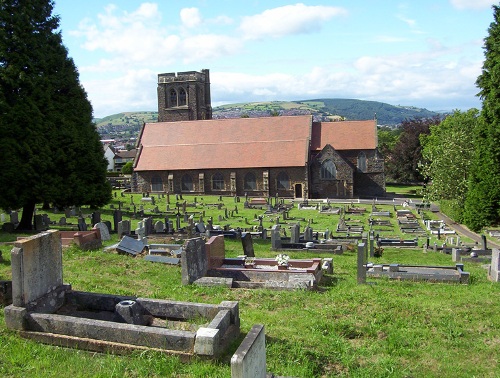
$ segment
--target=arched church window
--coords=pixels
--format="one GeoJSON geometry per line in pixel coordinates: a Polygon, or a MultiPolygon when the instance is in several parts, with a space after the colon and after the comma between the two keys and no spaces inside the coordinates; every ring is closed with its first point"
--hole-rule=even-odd
{"type": "Polygon", "coordinates": [[[151,182],[151,191],[154,192],[159,192],[163,191],[163,185],[162,180],[160,176],[153,176],[151,182]]]}
{"type": "Polygon", "coordinates": [[[277,189],[285,190],[289,190],[290,188],[290,181],[289,177],[287,173],[282,171],[282,172],[279,173],[277,177],[277,189]]]}
{"type": "Polygon", "coordinates": [[[358,170],[362,172],[366,172],[367,170],[366,154],[364,152],[360,152],[357,159],[357,166],[358,170]]]}
{"type": "Polygon", "coordinates": [[[169,100],[171,108],[172,107],[174,107],[178,106],[177,95],[177,93],[175,89],[171,89],[170,92],[170,97],[169,95],[170,101],[169,100]]]}
{"type": "Polygon", "coordinates": [[[222,174],[221,173],[217,173],[212,176],[212,189],[215,190],[224,190],[224,178],[222,174]]]}
{"type": "Polygon", "coordinates": [[[257,187],[256,182],[256,177],[254,173],[250,172],[248,172],[244,177],[244,189],[247,190],[256,190],[257,187]]]}
{"type": "Polygon", "coordinates": [[[187,96],[186,95],[186,91],[182,88],[180,88],[179,91],[179,101],[178,105],[181,106],[186,105],[186,100],[187,96]]]}
{"type": "Polygon", "coordinates": [[[194,186],[193,185],[193,181],[191,176],[187,174],[186,174],[182,176],[181,185],[181,190],[184,191],[193,191],[194,186]]]}
{"type": "Polygon", "coordinates": [[[326,180],[331,180],[336,179],[336,169],[335,165],[332,160],[326,160],[322,163],[320,173],[320,178],[326,180]]]}

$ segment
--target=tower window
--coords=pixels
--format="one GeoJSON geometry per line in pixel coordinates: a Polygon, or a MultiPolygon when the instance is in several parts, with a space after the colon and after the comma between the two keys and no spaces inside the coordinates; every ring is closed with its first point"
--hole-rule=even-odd
{"type": "Polygon", "coordinates": [[[170,101],[170,105],[171,107],[175,107],[178,106],[177,97],[177,91],[176,93],[175,89],[171,89],[170,92],[170,97],[169,95],[170,101]]]}
{"type": "Polygon", "coordinates": [[[179,101],[178,105],[181,106],[187,105],[186,104],[186,100],[187,96],[186,95],[186,91],[182,88],[180,88],[179,93],[179,101]]]}

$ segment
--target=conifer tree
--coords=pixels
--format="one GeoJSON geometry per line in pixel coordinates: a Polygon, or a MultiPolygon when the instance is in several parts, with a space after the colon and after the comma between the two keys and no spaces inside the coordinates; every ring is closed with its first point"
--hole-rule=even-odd
{"type": "Polygon", "coordinates": [[[31,229],[34,209],[37,203],[51,203],[58,206],[78,205],[102,206],[111,199],[110,187],[106,180],[106,170],[107,164],[92,117],[92,108],[85,92],[80,84],[77,70],[62,42],[61,34],[57,30],[59,23],[58,17],[52,15],[53,2],[49,0],[0,0],[0,115],[0,149],[2,156],[0,208],[15,209],[22,207],[23,211],[19,229],[31,229]]]}
{"type": "Polygon", "coordinates": [[[482,108],[479,123],[474,134],[474,140],[475,152],[469,178],[469,188],[465,205],[464,216],[466,225],[474,231],[480,231],[483,227],[500,222],[500,27],[499,23],[500,17],[500,6],[493,6],[494,14],[494,21],[490,25],[484,47],[485,60],[483,64],[482,72],[476,83],[480,90],[479,95],[482,101],[482,108]]]}

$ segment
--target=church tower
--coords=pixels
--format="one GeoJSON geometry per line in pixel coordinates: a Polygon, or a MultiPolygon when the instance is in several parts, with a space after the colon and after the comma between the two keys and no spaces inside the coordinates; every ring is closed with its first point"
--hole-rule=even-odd
{"type": "Polygon", "coordinates": [[[158,122],[169,122],[195,120],[212,119],[212,114],[209,73],[209,69],[202,69],[201,72],[192,71],[173,73],[164,73],[158,75],[158,122]]]}

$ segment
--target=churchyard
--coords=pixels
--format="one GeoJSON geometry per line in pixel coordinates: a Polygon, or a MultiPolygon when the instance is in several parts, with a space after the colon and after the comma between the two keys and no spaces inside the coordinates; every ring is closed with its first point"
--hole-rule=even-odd
{"type": "MultiPolygon", "coordinates": [[[[389,264],[439,266],[455,266],[451,253],[446,253],[444,243],[457,242],[456,235],[437,234],[425,229],[424,219],[438,221],[437,215],[428,209],[417,210],[411,203],[377,201],[333,203],[321,202],[295,203],[285,214],[272,212],[266,204],[244,198],[161,195],[122,194],[117,191],[111,203],[98,211],[100,220],[111,223],[110,239],[102,241],[102,247],[83,250],[73,244],[63,249],[62,262],[64,269],[63,281],[80,291],[167,300],[216,304],[238,300],[241,334],[224,355],[216,359],[193,357],[189,360],[155,351],[137,351],[125,356],[54,347],[22,338],[14,331],[6,328],[3,308],[0,314],[0,375],[7,376],[184,377],[231,377],[230,358],[247,333],[258,323],[265,326],[267,371],[280,376],[309,377],[468,377],[472,376],[493,377],[500,375],[500,340],[500,284],[489,281],[484,264],[462,261],[470,277],[468,284],[405,281],[366,277],[367,284],[358,284],[357,245],[364,232],[385,242],[381,256],[367,258],[374,264],[389,264]],[[333,274],[326,274],[316,290],[235,289],[182,284],[181,266],[147,261],[143,255],[133,256],[105,249],[120,242],[114,226],[117,209],[122,210],[122,220],[130,220],[130,229],[135,230],[144,218],[153,217],[153,222],[172,223],[175,232],[154,232],[147,236],[149,243],[182,244],[189,232],[178,233],[177,228],[202,220],[229,232],[239,229],[254,233],[253,246],[256,258],[275,258],[279,251],[273,250],[270,232],[278,223],[284,241],[291,236],[291,226],[299,221],[301,233],[308,224],[316,247],[320,247],[326,231],[330,238],[355,238],[355,242],[344,249],[342,254],[323,252],[319,248],[298,248],[285,250],[291,259],[333,258],[333,274]],[[266,239],[258,237],[260,227],[270,231],[266,239]],[[397,210],[408,213],[398,219],[397,210]]],[[[82,207],[71,212],[37,209],[37,214],[47,214],[51,229],[77,230],[82,218],[90,229],[97,212],[82,207]]],[[[11,280],[11,244],[20,234],[0,232],[0,280],[11,280]]],[[[225,237],[226,258],[243,255],[241,239],[225,237]]],[[[272,204],[290,205],[290,200],[271,198],[272,204]]],[[[474,241],[461,236],[461,242],[474,246],[474,241]]],[[[491,233],[486,236],[491,242],[499,240],[491,233]]],[[[8,222],[10,216],[5,214],[4,222],[8,222]]]]}

